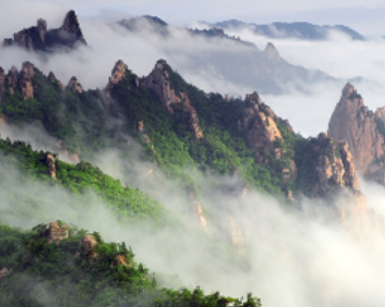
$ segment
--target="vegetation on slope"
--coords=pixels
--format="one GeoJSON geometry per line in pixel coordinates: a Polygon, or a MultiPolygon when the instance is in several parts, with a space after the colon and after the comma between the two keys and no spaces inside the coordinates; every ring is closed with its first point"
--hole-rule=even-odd
{"type": "MultiPolygon", "coordinates": [[[[50,174],[47,168],[46,159],[49,153],[41,151],[35,151],[31,149],[31,146],[19,141],[14,142],[0,139],[0,165],[4,168],[6,165],[11,164],[18,169],[23,176],[27,176],[25,180],[35,180],[37,190],[41,181],[62,186],[73,194],[83,194],[89,191],[93,191],[105,201],[114,212],[118,214],[120,218],[128,218],[131,220],[148,220],[159,225],[164,225],[171,220],[163,206],[138,190],[123,186],[120,181],[113,178],[105,174],[98,168],[87,162],[82,161],[76,165],[72,165],[58,160],[56,160],[56,179],[51,179],[50,174]]],[[[26,195],[14,195],[14,202],[20,202],[26,195]]],[[[8,174],[4,172],[0,176],[6,185],[8,174]]],[[[34,195],[27,195],[27,199],[34,195]]]]}
{"type": "MultiPolygon", "coordinates": [[[[97,232],[91,236],[97,241],[90,247],[83,244],[87,232],[66,225],[70,237],[61,239],[59,243],[47,241],[48,225],[41,224],[29,231],[23,231],[0,225],[0,270],[5,267],[8,271],[5,277],[0,280],[0,305],[6,307],[40,307],[51,305],[67,307],[76,306],[124,306],[185,307],[198,306],[205,307],[226,306],[231,302],[233,306],[246,307],[254,307],[261,306],[260,300],[248,293],[246,301],[220,295],[218,292],[207,295],[199,288],[192,290],[182,288],[178,290],[161,288],[157,284],[155,278],[143,264],[135,262],[132,249],[126,247],[125,243],[105,243],[97,232]]],[[[59,227],[63,227],[64,223],[58,222],[59,227]]]]}

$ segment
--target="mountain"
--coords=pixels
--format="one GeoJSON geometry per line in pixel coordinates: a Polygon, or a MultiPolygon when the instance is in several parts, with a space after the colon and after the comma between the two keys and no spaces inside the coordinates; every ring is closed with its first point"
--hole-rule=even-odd
{"type": "Polygon", "coordinates": [[[257,188],[283,196],[304,194],[314,198],[335,193],[333,187],[345,187],[356,194],[359,190],[354,169],[343,157],[348,156],[346,145],[336,145],[333,140],[322,138],[307,141],[295,133],[289,122],[279,117],[264,103],[255,91],[244,99],[230,99],[214,93],[205,93],[187,82],[163,60],[159,60],[148,76],[140,78],[131,72],[123,61],[118,61],[104,90],[83,90],[76,78],[72,78],[66,87],[51,73],[46,77],[31,63],[24,63],[20,72],[15,68],[0,75],[1,103],[0,107],[3,119],[10,125],[20,126],[40,122],[49,135],[59,140],[56,150],[74,155],[81,160],[93,159],[96,153],[113,147],[128,155],[131,147],[127,145],[127,133],[143,146],[142,159],[151,161],[166,174],[179,182],[181,188],[199,195],[199,188],[194,177],[210,172],[238,177],[243,187],[257,188]],[[185,172],[185,168],[196,169],[195,175],[185,172]],[[326,175],[331,187],[321,183],[326,175]],[[311,175],[313,180],[304,179],[311,175]],[[336,162],[339,166],[333,169],[336,162]]]}
{"type": "Polygon", "coordinates": [[[264,50],[260,50],[253,44],[243,41],[239,38],[227,35],[221,28],[215,28],[203,30],[195,29],[181,29],[168,24],[157,17],[144,16],[120,21],[118,24],[152,43],[152,35],[160,36],[165,53],[172,57],[187,57],[186,67],[177,67],[178,71],[182,69],[199,75],[203,72],[209,73],[213,71],[219,77],[243,88],[245,87],[257,90],[262,94],[280,94],[292,88],[305,92],[308,86],[315,83],[335,80],[334,78],[318,70],[308,70],[300,66],[292,65],[280,56],[278,51],[273,44],[269,43],[264,50]],[[186,40],[196,40],[196,47],[191,52],[183,48],[186,40]],[[174,47],[181,45],[181,49],[174,47]],[[167,40],[162,39],[167,36],[167,40]],[[200,48],[203,44],[205,47],[200,48]]]}
{"type": "Polygon", "coordinates": [[[367,178],[385,185],[385,168],[383,162],[385,158],[385,108],[379,108],[374,112],[368,109],[365,105],[362,97],[352,85],[348,83],[343,90],[341,98],[336,106],[329,122],[328,135],[337,140],[347,140],[357,166],[358,171],[367,178]]]}
{"type": "Polygon", "coordinates": [[[260,25],[253,23],[248,23],[233,19],[215,23],[209,25],[211,26],[224,29],[248,29],[252,31],[256,34],[276,39],[291,39],[293,38],[307,40],[323,40],[327,39],[332,31],[343,33],[353,40],[365,40],[364,36],[352,29],[343,25],[336,25],[332,26],[326,25],[321,26],[312,24],[307,22],[295,22],[291,23],[281,22],[276,22],[269,24],[264,24],[260,25]]]}
{"type": "Polygon", "coordinates": [[[52,51],[57,48],[73,49],[78,45],[87,45],[82,33],[75,11],[69,11],[65,17],[61,28],[48,30],[47,27],[47,22],[41,18],[37,20],[37,25],[14,33],[13,38],[8,38],[4,39],[3,46],[18,46],[30,51],[44,51],[42,52],[52,51]]]}
{"type": "Polygon", "coordinates": [[[60,221],[54,221],[48,224],[40,224],[28,231],[0,225],[0,262],[2,266],[0,270],[0,306],[45,306],[50,303],[59,306],[125,306],[129,305],[142,306],[195,306],[220,307],[231,303],[241,307],[261,307],[260,299],[248,294],[245,300],[221,295],[217,292],[210,294],[205,294],[198,286],[192,291],[186,288],[181,288],[177,290],[162,288],[158,286],[154,275],[150,275],[149,270],[141,263],[137,263],[131,247],[127,248],[126,243],[113,243],[105,242],[97,232],[90,233],[60,221]]]}
{"type": "MultiPolygon", "coordinates": [[[[139,241],[156,264],[164,250],[176,263],[182,257],[195,255],[198,247],[209,246],[216,260],[207,264],[201,261],[161,267],[166,279],[175,279],[174,274],[184,275],[183,265],[200,273],[200,280],[217,279],[214,265],[228,276],[250,271],[251,263],[245,254],[248,250],[248,240],[258,233],[248,233],[243,224],[254,225],[256,216],[261,215],[261,203],[266,201],[267,195],[283,203],[278,209],[289,213],[302,212],[301,199],[307,197],[315,211],[331,208],[333,217],[327,218],[349,230],[346,220],[352,217],[364,225],[366,220],[376,221],[376,216],[367,210],[365,197],[361,192],[354,160],[347,141],[337,141],[323,133],[308,139],[296,134],[288,121],[280,117],[254,91],[243,98],[230,98],[217,93],[207,93],[187,82],[163,59],[159,59],[147,76],[139,77],[120,59],[115,63],[103,89],[84,89],[75,75],[66,84],[56,78],[53,71],[46,76],[32,62],[23,63],[20,70],[13,66],[7,73],[0,68],[0,134],[11,135],[17,140],[0,139],[0,190],[2,194],[0,209],[0,306],[25,306],[123,306],[128,304],[138,306],[261,306],[261,301],[250,294],[244,300],[221,295],[217,292],[207,295],[198,287],[190,291],[178,282],[174,289],[158,285],[158,279],[142,264],[136,262],[133,251],[123,243],[106,243],[99,233],[79,229],[62,221],[66,217],[81,225],[94,218],[96,227],[110,227],[114,238],[129,235],[139,241]],[[31,148],[31,143],[43,135],[52,142],[50,151],[31,148]],[[111,165],[124,174],[119,181],[101,170],[110,172],[111,165]],[[108,165],[105,169],[97,158],[105,155],[108,165]],[[146,247],[155,240],[162,240],[152,249],[146,247]],[[32,230],[27,230],[36,219],[40,221],[32,230]],[[27,133],[27,142],[19,141],[27,133]],[[100,169],[89,162],[100,163],[100,169]],[[185,241],[177,240],[183,233],[185,241]],[[20,225],[23,230],[8,225],[20,225]],[[35,126],[43,128],[36,133],[35,126]],[[237,211],[246,213],[238,217],[237,211]],[[57,220],[49,219],[53,214],[57,220]]],[[[265,52],[270,61],[281,61],[273,45],[268,45],[265,52]]],[[[292,256],[283,245],[281,260],[292,256]]],[[[273,222],[271,231],[282,232],[273,222]]],[[[257,244],[263,245],[269,241],[269,237],[257,244]]],[[[279,246],[274,242],[274,255],[279,246]]],[[[261,232],[266,233],[265,220],[261,232]]],[[[300,221],[296,218],[290,229],[300,221]]]]}

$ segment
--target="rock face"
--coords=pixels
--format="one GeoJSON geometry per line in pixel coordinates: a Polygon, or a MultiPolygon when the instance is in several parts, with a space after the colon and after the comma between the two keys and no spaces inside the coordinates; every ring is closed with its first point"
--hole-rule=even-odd
{"type": "Polygon", "coordinates": [[[4,70],[0,67],[0,103],[6,91],[13,95],[18,91],[20,91],[24,99],[30,98],[34,98],[34,93],[33,80],[35,73],[35,69],[33,65],[29,62],[23,62],[22,67],[20,73],[14,65],[5,76],[4,70]]]}
{"type": "Polygon", "coordinates": [[[346,140],[350,150],[354,158],[355,164],[359,172],[369,179],[373,179],[385,185],[385,174],[384,170],[385,150],[384,136],[382,135],[385,131],[384,129],[381,134],[381,129],[385,127],[385,112],[384,108],[379,109],[374,113],[365,106],[362,98],[351,84],[347,83],[342,92],[342,97],[336,106],[329,123],[328,134],[336,140],[346,140]]]}
{"type": "Polygon", "coordinates": [[[79,82],[75,76],[73,76],[70,80],[66,88],[67,89],[72,90],[80,94],[81,93],[84,91],[82,86],[79,82]]]}
{"type": "Polygon", "coordinates": [[[46,157],[46,162],[47,168],[50,174],[51,179],[56,179],[56,165],[54,156],[50,154],[49,153],[46,157]]]}
{"type": "Polygon", "coordinates": [[[145,87],[152,89],[161,101],[163,106],[171,113],[173,113],[172,104],[179,103],[181,102],[181,98],[177,96],[170,82],[169,73],[166,69],[167,64],[165,60],[160,60],[156,63],[155,67],[148,77],[146,77],[143,83],[145,87]]]}
{"type": "Polygon", "coordinates": [[[199,120],[195,108],[191,104],[190,100],[187,94],[183,92],[176,94],[170,79],[170,74],[167,69],[168,65],[165,60],[158,60],[152,72],[144,79],[143,86],[153,90],[160,100],[163,106],[168,112],[172,113],[174,112],[172,106],[174,104],[181,104],[183,111],[184,115],[187,119],[190,129],[196,141],[204,137],[203,133],[199,125],[199,120]]]}
{"type": "Polygon", "coordinates": [[[253,150],[261,162],[264,162],[261,153],[264,150],[274,155],[276,154],[274,143],[277,140],[283,141],[282,135],[275,122],[276,114],[269,108],[262,104],[261,100],[258,94],[255,92],[250,95],[246,95],[245,103],[245,107],[243,108],[241,120],[239,122],[239,126],[241,130],[246,132],[250,145],[253,150]]]}
{"type": "Polygon", "coordinates": [[[57,29],[47,30],[47,22],[43,19],[38,19],[36,26],[21,30],[13,35],[13,39],[9,38],[4,40],[3,46],[18,46],[30,51],[49,51],[55,48],[62,47],[73,49],[78,44],[86,45],[86,42],[84,38],[75,12],[70,10],[66,15],[61,27],[57,29]]]}
{"type": "Polygon", "coordinates": [[[98,243],[94,236],[91,234],[89,234],[87,235],[79,241],[79,249],[81,254],[88,254],[89,256],[89,258],[93,258],[97,257],[97,253],[94,250],[98,243]]]}
{"type": "Polygon", "coordinates": [[[53,242],[57,243],[57,245],[60,241],[69,237],[68,229],[66,225],[62,225],[60,226],[58,221],[56,221],[50,223],[48,228],[45,233],[46,241],[49,244],[53,242]]]}
{"type": "Polygon", "coordinates": [[[312,195],[314,197],[332,194],[343,188],[348,188],[355,194],[359,194],[359,188],[360,189],[358,176],[355,167],[352,156],[348,148],[348,144],[346,141],[342,141],[337,144],[332,138],[328,137],[325,133],[321,133],[315,141],[311,145],[309,149],[318,157],[315,166],[316,183],[313,188],[312,195]]]}

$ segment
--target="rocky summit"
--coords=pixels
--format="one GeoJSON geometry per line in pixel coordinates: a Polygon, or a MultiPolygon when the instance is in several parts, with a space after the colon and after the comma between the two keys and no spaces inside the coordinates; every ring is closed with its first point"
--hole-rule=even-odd
{"type": "Polygon", "coordinates": [[[371,111],[365,106],[363,98],[358,94],[356,90],[349,82],[343,89],[341,98],[334,110],[329,123],[328,134],[336,140],[346,140],[354,158],[358,171],[367,178],[374,180],[385,185],[385,167],[384,163],[385,157],[385,144],[384,140],[385,126],[384,108],[380,108],[375,112],[371,111]]]}
{"type": "Polygon", "coordinates": [[[13,38],[8,38],[4,39],[3,46],[18,46],[30,51],[39,51],[44,52],[51,51],[58,48],[73,49],[78,45],[87,45],[82,33],[76,13],[71,9],[66,15],[60,28],[48,30],[47,23],[44,19],[38,19],[36,25],[19,31],[13,34],[13,38]]]}

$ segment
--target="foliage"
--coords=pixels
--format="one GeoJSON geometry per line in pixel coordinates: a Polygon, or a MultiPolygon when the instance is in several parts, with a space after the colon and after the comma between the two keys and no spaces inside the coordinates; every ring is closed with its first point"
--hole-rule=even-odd
{"type": "Polygon", "coordinates": [[[86,249],[80,242],[87,232],[68,225],[69,233],[69,238],[61,240],[60,243],[47,243],[45,235],[48,225],[41,224],[29,231],[24,231],[0,225],[0,263],[2,268],[6,268],[10,271],[0,282],[0,305],[6,307],[37,307],[51,305],[67,307],[78,306],[130,306],[179,307],[201,306],[206,307],[227,306],[228,302],[241,307],[257,307],[261,306],[260,300],[248,294],[245,302],[235,298],[222,296],[217,292],[207,295],[199,287],[193,290],[183,288],[178,290],[168,289],[158,287],[155,278],[144,265],[136,262],[132,249],[126,247],[125,243],[108,243],[102,240],[98,233],[92,234],[97,240],[97,244],[91,249],[86,249]],[[125,258],[124,262],[118,261],[117,256],[125,258]]]}
{"type": "MultiPolygon", "coordinates": [[[[14,158],[13,166],[17,166],[21,173],[28,176],[29,179],[35,179],[37,183],[41,181],[48,183],[60,185],[68,189],[71,193],[78,194],[84,194],[88,191],[93,191],[102,198],[121,219],[126,218],[133,220],[150,220],[154,223],[160,225],[164,225],[171,221],[167,216],[166,210],[158,203],[145,194],[135,189],[123,186],[120,181],[113,178],[105,174],[98,168],[87,162],[81,162],[76,165],[72,165],[58,160],[56,160],[56,180],[52,180],[46,164],[46,156],[50,153],[41,151],[35,151],[31,149],[31,146],[19,141],[15,142],[0,139],[0,154],[14,158]]],[[[11,163],[12,160],[6,159],[1,159],[0,163],[11,163]]],[[[21,200],[21,196],[17,198],[21,200]]]]}

